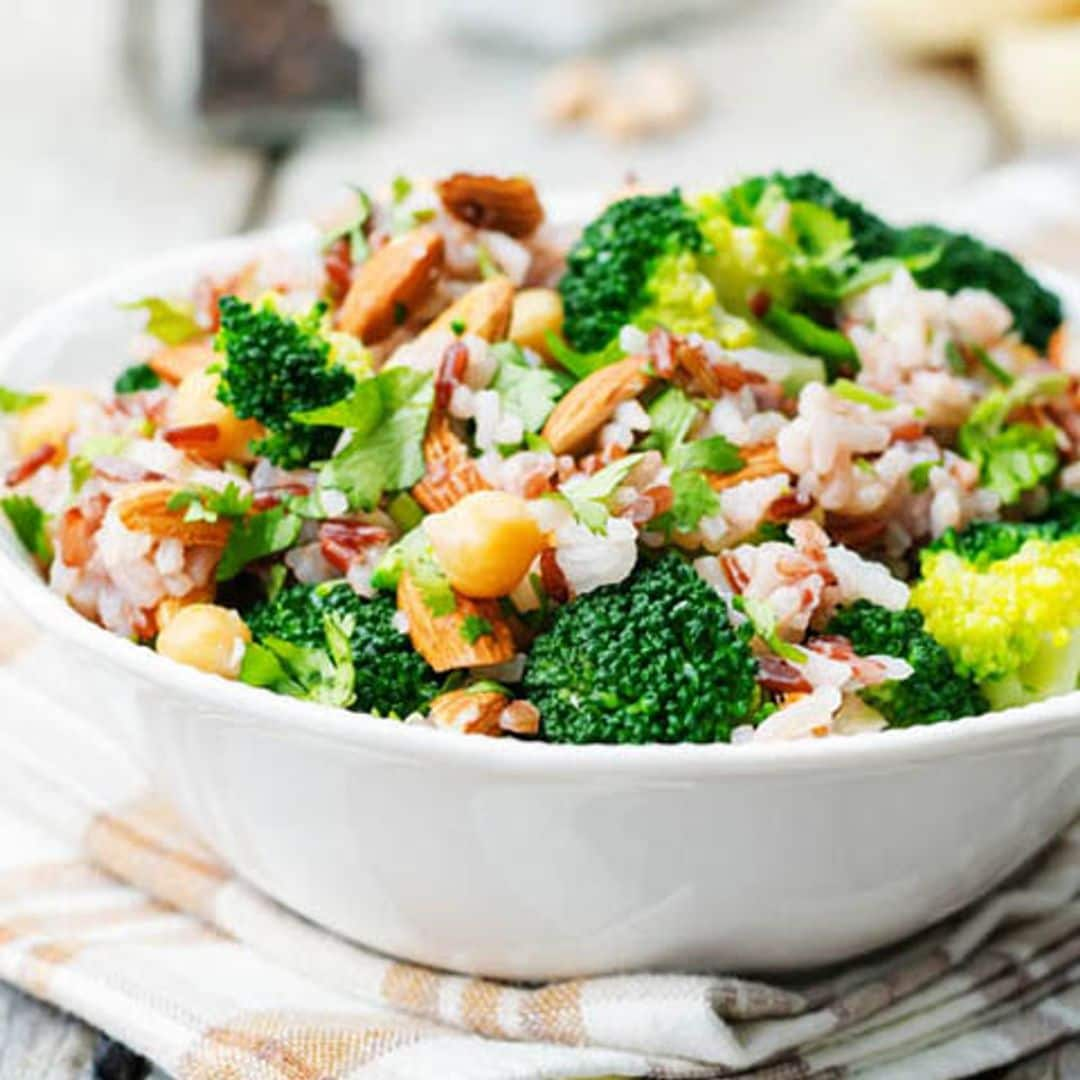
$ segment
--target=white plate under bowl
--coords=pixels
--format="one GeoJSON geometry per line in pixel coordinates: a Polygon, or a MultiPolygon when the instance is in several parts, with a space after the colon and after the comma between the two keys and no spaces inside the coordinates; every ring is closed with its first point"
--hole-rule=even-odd
{"type": "MultiPolygon", "coordinates": [[[[459,736],[298,702],[181,667],[87,623],[44,587],[8,532],[0,529],[0,586],[59,642],[86,703],[136,725],[160,784],[194,826],[240,873],[285,904],[361,943],[419,962],[491,976],[540,979],[649,968],[766,972],[832,963],[916,931],[953,912],[1013,871],[1080,811],[1080,695],[935,727],[767,746],[566,747],[459,736]]],[[[121,367],[137,317],[116,309],[118,300],[187,289],[202,271],[233,268],[268,246],[310,251],[314,231],[299,227],[171,254],[61,301],[25,322],[0,344],[0,375],[22,387],[50,381],[98,383],[121,367]]],[[[1076,298],[1075,284],[1053,282],[1076,298]]]]}

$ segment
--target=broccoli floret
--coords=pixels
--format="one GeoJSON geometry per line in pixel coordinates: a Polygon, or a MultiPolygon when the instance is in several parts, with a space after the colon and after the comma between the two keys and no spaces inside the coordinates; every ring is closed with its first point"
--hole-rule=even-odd
{"type": "Polygon", "coordinates": [[[976,526],[959,535],[949,534],[921,555],[922,578],[912,591],[911,604],[923,613],[927,630],[949,651],[959,670],[975,679],[994,708],[1007,707],[1075,689],[1080,677],[1080,537],[1054,521],[1029,526],[1010,524],[976,526]]]}
{"type": "Polygon", "coordinates": [[[282,590],[274,599],[255,608],[245,617],[255,640],[274,637],[308,648],[320,648],[325,646],[325,614],[337,614],[352,628],[349,637],[355,665],[356,709],[382,715],[403,717],[424,709],[440,690],[437,676],[423,658],[413,649],[408,637],[394,625],[395,606],[391,598],[381,595],[369,600],[362,599],[346,584],[341,583],[331,586],[298,585],[282,590]]]}
{"type": "Polygon", "coordinates": [[[724,602],[679,555],[668,553],[655,562],[642,564],[627,581],[588,593],[556,611],[550,629],[536,638],[523,678],[528,697],[540,710],[546,737],[553,742],[582,744],[599,742],[627,744],[727,741],[736,725],[755,721],[759,703],[755,661],[749,647],[750,628],[733,628],[724,602]]]}
{"type": "Polygon", "coordinates": [[[356,383],[350,371],[330,360],[331,346],[319,331],[326,306],[318,303],[309,314],[295,320],[279,312],[269,301],[257,308],[231,295],[220,299],[221,327],[215,347],[224,355],[218,397],[242,418],[259,420],[270,432],[268,437],[253,444],[255,452],[288,469],[329,457],[340,432],[337,428],[302,424],[293,419],[294,414],[326,406],[347,396],[356,383]]]}
{"type": "Polygon", "coordinates": [[[842,194],[826,179],[815,173],[787,174],[778,172],[769,177],[760,179],[762,187],[771,182],[779,185],[787,199],[810,202],[829,210],[849,224],[856,254],[863,260],[870,260],[895,254],[896,231],[889,225],[858,202],[842,194]]]}
{"type": "Polygon", "coordinates": [[[564,333],[573,348],[584,351],[601,351],[649,302],[649,279],[660,257],[702,250],[704,240],[693,215],[685,205],[678,189],[665,194],[636,196],[612,204],[586,228],[568,256],[566,273],[559,284],[565,308],[564,333]]]}
{"type": "Polygon", "coordinates": [[[902,258],[937,251],[939,257],[929,265],[915,270],[913,275],[922,287],[940,289],[951,294],[965,288],[979,288],[993,293],[1012,311],[1017,329],[1025,341],[1040,350],[1045,350],[1051,336],[1065,318],[1060,298],[1040,284],[1015,258],[966,234],[953,232],[934,225],[918,225],[902,229],[895,228],[836,190],[828,181],[813,173],[790,175],[776,173],[770,179],[780,185],[788,199],[809,201],[828,209],[850,223],[856,254],[865,260],[891,256],[902,258]]]}
{"type": "Polygon", "coordinates": [[[886,655],[905,660],[914,668],[912,674],[904,680],[891,681],[863,690],[859,696],[880,712],[892,726],[901,727],[937,723],[986,712],[987,702],[971,678],[957,671],[947,650],[925,630],[922,613],[913,609],[894,611],[861,599],[838,611],[828,625],[826,632],[846,637],[859,655],[886,655]]]}

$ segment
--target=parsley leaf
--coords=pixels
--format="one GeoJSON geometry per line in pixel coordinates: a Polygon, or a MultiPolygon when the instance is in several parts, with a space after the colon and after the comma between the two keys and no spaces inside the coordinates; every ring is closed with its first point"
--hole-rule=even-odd
{"type": "Polygon", "coordinates": [[[457,600],[447,576],[438,562],[424,528],[420,526],[414,529],[389,548],[372,575],[372,585],[378,589],[391,591],[396,589],[403,574],[407,572],[429,610],[436,616],[452,614],[457,608],[457,600]]]}
{"type": "Polygon", "coordinates": [[[561,373],[545,365],[534,366],[528,363],[521,349],[513,343],[505,342],[493,346],[492,351],[498,365],[491,387],[498,395],[505,411],[520,418],[526,431],[534,434],[541,429],[559,399],[573,382],[561,373]]]}
{"type": "Polygon", "coordinates": [[[16,536],[25,549],[33,555],[44,565],[51,563],[53,556],[53,548],[47,532],[48,515],[31,497],[23,495],[10,495],[0,499],[0,506],[11,525],[16,536]]]}
{"type": "Polygon", "coordinates": [[[640,453],[628,455],[613,462],[586,478],[575,478],[569,481],[557,492],[547,497],[565,500],[577,521],[596,533],[604,533],[609,515],[608,502],[644,455],[640,453]]]}
{"type": "Polygon", "coordinates": [[[233,579],[249,563],[292,547],[299,537],[303,524],[303,519],[280,505],[267,511],[236,520],[231,531],[216,572],[216,581],[223,582],[233,579]]]}
{"type": "Polygon", "coordinates": [[[46,400],[46,395],[41,393],[27,393],[0,386],[0,413],[10,414],[22,412],[42,403],[46,400]]]}
{"type": "Polygon", "coordinates": [[[715,473],[732,473],[744,468],[745,462],[736,446],[723,436],[718,435],[677,446],[669,456],[669,462],[676,471],[699,469],[715,473]]]}
{"type": "Polygon", "coordinates": [[[355,702],[355,664],[349,640],[353,625],[352,620],[331,613],[324,616],[326,648],[303,647],[276,637],[268,637],[259,642],[248,645],[241,665],[240,680],[250,685],[267,688],[296,698],[333,706],[347,708],[355,702]]]}
{"type": "Polygon", "coordinates": [[[186,510],[184,520],[188,522],[216,522],[221,517],[240,518],[249,512],[254,498],[250,492],[243,492],[238,485],[230,481],[222,491],[203,485],[194,486],[175,492],[165,506],[170,511],[186,510]]]}
{"type": "Polygon", "coordinates": [[[433,381],[430,375],[407,368],[392,368],[365,382],[373,383],[378,395],[378,411],[367,402],[361,414],[349,418],[359,422],[347,446],[323,467],[319,480],[320,486],[344,491],[352,507],[373,510],[385,492],[409,488],[424,476],[423,442],[434,397],[433,381]]]}
{"type": "Polygon", "coordinates": [[[649,407],[650,429],[646,445],[659,450],[665,457],[676,447],[684,442],[694,422],[701,413],[699,406],[680,388],[672,386],[660,394],[649,407]]]}
{"type": "Polygon", "coordinates": [[[777,630],[777,620],[775,612],[767,602],[742,595],[735,595],[732,599],[732,606],[747,617],[753,628],[756,635],[778,656],[793,663],[803,663],[807,658],[806,652],[782,639],[777,630]]]}
{"type": "Polygon", "coordinates": [[[158,297],[145,297],[145,298],[120,305],[123,310],[145,310],[148,315],[145,331],[167,345],[179,345],[202,335],[204,331],[194,316],[194,309],[191,304],[174,302],[158,297]]]}
{"type": "Polygon", "coordinates": [[[1023,492],[1030,490],[1053,475],[1059,464],[1056,431],[1051,427],[1041,427],[1025,422],[1008,424],[1008,418],[1015,409],[1037,398],[1051,397],[1061,393],[1068,384],[1065,375],[1050,375],[1035,379],[1019,379],[1009,386],[989,394],[974,408],[957,436],[960,452],[979,467],[983,483],[998,494],[1005,505],[1015,503],[1023,492]]]}
{"type": "Polygon", "coordinates": [[[711,488],[703,472],[696,469],[686,469],[673,474],[671,481],[673,500],[670,510],[656,518],[650,527],[665,531],[691,532],[697,528],[703,518],[717,513],[721,507],[721,496],[711,488]]]}
{"type": "Polygon", "coordinates": [[[484,617],[473,614],[469,614],[464,617],[460,630],[461,637],[470,645],[475,645],[479,638],[493,634],[492,624],[484,617]]]}

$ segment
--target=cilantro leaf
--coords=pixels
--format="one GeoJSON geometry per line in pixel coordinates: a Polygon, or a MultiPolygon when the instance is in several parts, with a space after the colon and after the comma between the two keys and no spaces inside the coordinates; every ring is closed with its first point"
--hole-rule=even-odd
{"type": "Polygon", "coordinates": [[[0,506],[11,525],[16,536],[25,549],[33,555],[44,565],[50,564],[53,558],[53,548],[47,533],[48,514],[30,497],[23,495],[10,495],[0,499],[0,506]]]}
{"type": "Polygon", "coordinates": [[[290,548],[298,539],[304,522],[298,515],[291,513],[281,505],[267,511],[236,520],[231,531],[216,572],[217,581],[224,582],[232,579],[246,566],[253,561],[290,548]]]}
{"type": "Polygon", "coordinates": [[[581,380],[596,371],[620,360],[626,356],[617,337],[602,349],[591,353],[578,352],[553,331],[549,330],[545,336],[549,352],[553,358],[575,378],[581,380]]]}
{"type": "Polygon", "coordinates": [[[513,343],[505,342],[494,346],[492,350],[498,364],[491,387],[498,395],[505,411],[520,418],[526,431],[534,434],[541,429],[559,399],[569,387],[572,380],[548,366],[529,364],[520,348],[513,343]]]}
{"type": "Polygon", "coordinates": [[[699,406],[680,388],[672,386],[661,393],[649,406],[650,430],[646,445],[659,450],[666,457],[675,448],[684,442],[694,422],[701,413],[699,406]]]}
{"type": "Polygon", "coordinates": [[[120,305],[123,310],[145,310],[148,315],[145,331],[167,345],[176,345],[184,343],[202,335],[204,331],[195,318],[193,305],[151,296],[120,305]]]}
{"type": "Polygon", "coordinates": [[[702,470],[715,473],[730,473],[737,472],[745,466],[745,462],[736,446],[723,436],[717,435],[687,443],[676,447],[669,456],[669,462],[674,470],[702,470]]]}
{"type": "Polygon", "coordinates": [[[1041,427],[1025,422],[1008,424],[1008,418],[1015,409],[1037,398],[1052,397],[1062,392],[1067,385],[1067,376],[1050,375],[1035,379],[1018,379],[1008,387],[988,394],[974,409],[957,435],[960,452],[979,467],[983,483],[998,494],[1006,506],[1015,503],[1024,492],[1032,489],[1054,474],[1059,464],[1056,433],[1052,427],[1041,427]]]}
{"type": "Polygon", "coordinates": [[[389,548],[372,575],[372,585],[378,589],[391,591],[396,589],[403,574],[407,572],[429,610],[437,617],[452,614],[457,608],[457,598],[452,589],[449,579],[438,562],[426,533],[422,526],[413,529],[389,548]]]}
{"type": "Polygon", "coordinates": [[[296,698],[333,706],[347,708],[355,702],[355,664],[349,640],[353,621],[332,613],[324,616],[326,648],[315,648],[299,646],[280,638],[268,637],[259,642],[248,645],[241,665],[240,680],[250,685],[267,688],[296,698]]]}
{"type": "Polygon", "coordinates": [[[144,363],[130,366],[118,376],[114,383],[113,389],[116,394],[126,394],[155,389],[161,385],[161,379],[149,364],[144,363]]]}
{"type": "Polygon", "coordinates": [[[243,492],[238,485],[230,481],[222,491],[203,485],[192,486],[175,492],[167,502],[166,508],[171,511],[185,510],[184,520],[188,522],[217,522],[220,517],[239,518],[248,513],[252,507],[253,495],[249,492],[243,492]]]}
{"type": "Polygon", "coordinates": [[[46,400],[46,395],[41,393],[27,393],[8,388],[0,385],[0,413],[10,414],[22,412],[42,403],[46,400]]]}
{"type": "Polygon", "coordinates": [[[673,500],[671,508],[654,520],[651,527],[668,533],[672,531],[691,532],[697,528],[702,519],[718,512],[721,507],[721,496],[711,488],[703,472],[695,469],[686,469],[673,474],[671,481],[673,500]]]}
{"type": "Polygon", "coordinates": [[[732,600],[732,606],[747,617],[757,636],[778,656],[793,663],[803,663],[807,658],[806,652],[782,639],[777,630],[777,618],[775,612],[767,602],[742,595],[735,595],[732,600]]]}
{"type": "Polygon", "coordinates": [[[608,501],[643,457],[643,453],[635,453],[616,460],[589,476],[570,480],[558,491],[547,497],[563,500],[569,507],[577,521],[596,533],[604,533],[609,515],[608,501]]]}
{"type": "Polygon", "coordinates": [[[939,460],[923,461],[912,467],[908,474],[909,485],[913,493],[925,492],[929,487],[930,474],[934,468],[944,464],[939,460]]]}
{"type": "Polygon", "coordinates": [[[470,645],[474,645],[482,637],[491,635],[493,631],[492,625],[485,617],[469,614],[464,617],[460,630],[461,637],[470,645]]]}
{"type": "Polygon", "coordinates": [[[379,395],[380,409],[377,419],[371,420],[370,404],[363,407],[362,426],[355,428],[348,445],[322,468],[319,480],[320,486],[345,491],[351,506],[366,510],[374,509],[384,492],[409,488],[424,476],[425,464],[422,447],[434,395],[431,375],[406,368],[392,368],[367,381],[374,382],[379,395]]]}

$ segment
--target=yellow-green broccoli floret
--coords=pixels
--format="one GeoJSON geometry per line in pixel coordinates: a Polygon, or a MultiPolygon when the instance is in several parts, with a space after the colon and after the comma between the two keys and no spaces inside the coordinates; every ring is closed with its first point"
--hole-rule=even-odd
{"type": "MultiPolygon", "coordinates": [[[[985,534],[976,553],[956,544],[925,551],[922,558],[922,579],[912,591],[912,605],[923,613],[927,630],[947,648],[961,671],[969,674],[978,682],[993,707],[1002,708],[1076,689],[1080,672],[1080,536],[1050,539],[1034,534],[1006,557],[994,559],[978,554],[987,550],[985,534]]],[[[1011,531],[997,550],[1008,551],[1014,540],[1015,527],[1004,526],[1011,531]]]]}

